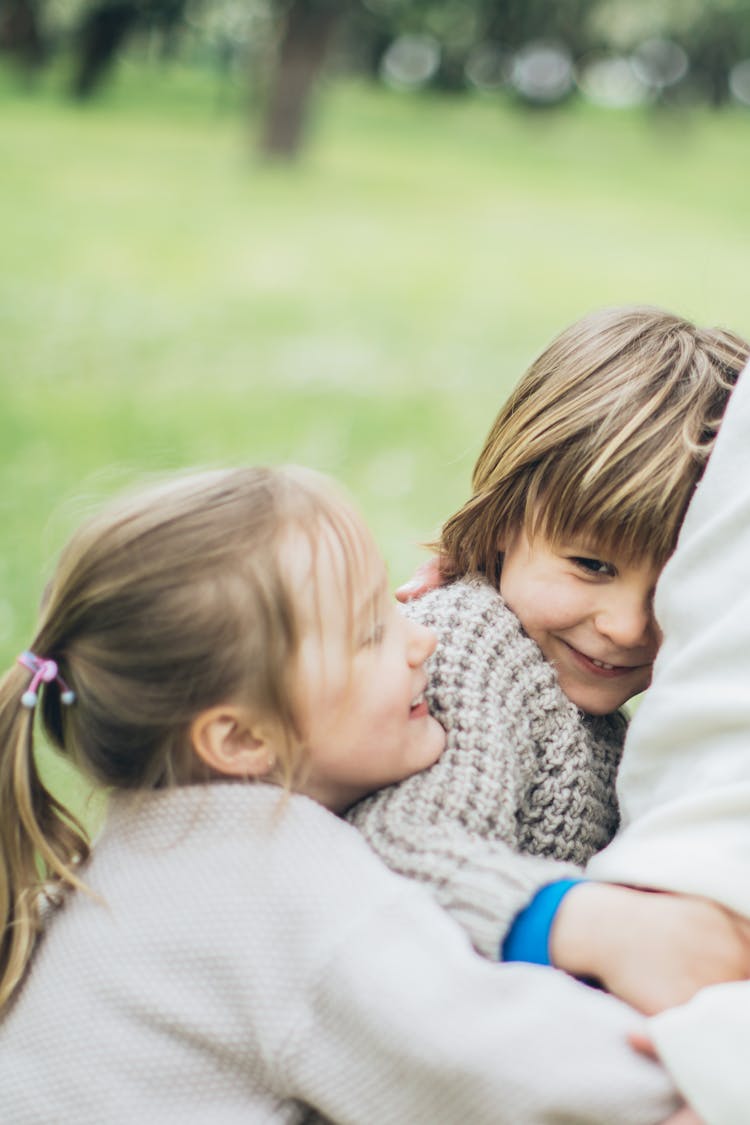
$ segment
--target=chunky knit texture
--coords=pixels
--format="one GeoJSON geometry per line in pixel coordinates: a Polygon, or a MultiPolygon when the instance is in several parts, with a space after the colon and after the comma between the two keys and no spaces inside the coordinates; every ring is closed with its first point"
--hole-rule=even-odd
{"type": "Polygon", "coordinates": [[[665,1072],[627,1047],[626,1032],[642,1021],[624,1005],[559,973],[522,965],[494,966],[475,956],[461,933],[421,888],[389,872],[348,825],[304,797],[284,795],[270,785],[204,784],[113,801],[108,825],[84,873],[97,898],[75,893],[50,917],[17,1002],[0,1022],[0,1121],[14,1125],[300,1125],[308,1105],[341,1125],[562,1125],[656,1125],[675,1103],[665,1072]]]}
{"type": "Polygon", "coordinates": [[[442,587],[407,605],[406,613],[437,631],[439,644],[430,664],[428,697],[431,713],[447,728],[447,749],[432,768],[368,797],[349,811],[348,817],[382,859],[396,871],[431,885],[439,901],[467,930],[476,948],[487,956],[497,957],[500,941],[514,915],[543,883],[575,872],[568,864],[583,865],[614,836],[618,821],[615,799],[615,778],[625,732],[625,721],[619,713],[598,718],[583,715],[562,692],[554,671],[491,584],[474,577],[442,587]]]}

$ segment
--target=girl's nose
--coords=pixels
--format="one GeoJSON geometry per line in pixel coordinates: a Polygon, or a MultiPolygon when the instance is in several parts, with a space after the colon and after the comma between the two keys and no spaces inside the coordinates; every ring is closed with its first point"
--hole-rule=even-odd
{"type": "Polygon", "coordinates": [[[408,659],[411,666],[416,667],[424,663],[435,650],[437,643],[437,636],[433,630],[415,621],[407,619],[408,627],[408,659]]]}

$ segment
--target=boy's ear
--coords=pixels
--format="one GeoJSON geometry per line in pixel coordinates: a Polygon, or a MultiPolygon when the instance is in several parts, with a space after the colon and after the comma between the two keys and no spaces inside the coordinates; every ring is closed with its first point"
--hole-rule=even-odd
{"type": "Polygon", "coordinates": [[[207,709],[195,718],[190,727],[190,738],[196,754],[213,770],[224,775],[234,777],[259,778],[268,775],[276,765],[275,736],[261,724],[256,724],[244,708],[228,704],[207,709]]]}

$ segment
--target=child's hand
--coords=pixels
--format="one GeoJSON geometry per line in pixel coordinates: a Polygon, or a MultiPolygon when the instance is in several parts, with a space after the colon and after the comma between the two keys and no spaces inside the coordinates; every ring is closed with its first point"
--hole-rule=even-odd
{"type": "Polygon", "coordinates": [[[567,893],[559,908],[549,937],[553,964],[579,977],[596,979],[608,990],[649,1016],[688,1001],[698,990],[712,984],[749,978],[750,974],[750,923],[718,905],[702,899],[591,882],[580,884],[567,893]]]}
{"type": "Polygon", "coordinates": [[[694,1110],[690,1106],[685,1106],[679,1110],[664,1121],[661,1125],[705,1125],[704,1119],[700,1118],[694,1110]]]}
{"type": "MultiPolygon", "coordinates": [[[[664,1121],[661,1125],[705,1125],[704,1122],[690,1106],[685,1106],[664,1121]]],[[[638,1032],[629,1034],[629,1042],[638,1052],[658,1062],[658,1055],[652,1040],[646,1034],[638,1032]]]]}
{"type": "Polygon", "coordinates": [[[442,584],[438,559],[434,556],[419,566],[410,580],[399,587],[395,593],[397,600],[404,603],[422,596],[426,593],[442,584]]]}
{"type": "Polygon", "coordinates": [[[698,1116],[695,1111],[688,1106],[685,1106],[667,1119],[662,1125],[705,1125],[703,1119],[698,1116]]]}

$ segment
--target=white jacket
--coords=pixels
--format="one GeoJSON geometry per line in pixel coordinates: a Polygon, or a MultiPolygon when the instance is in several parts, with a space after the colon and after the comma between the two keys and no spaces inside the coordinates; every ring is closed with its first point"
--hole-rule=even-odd
{"type": "MultiPolygon", "coordinates": [[[[618,782],[623,828],[611,845],[588,864],[591,877],[706,896],[750,917],[750,369],[746,369],[733,393],[708,467],[691,503],[676,550],[658,583],[655,610],[665,638],[655,665],[653,682],[629,729],[618,782]]],[[[692,1003],[655,1018],[650,1026],[660,1053],[690,1102],[710,1125],[748,1125],[750,1115],[750,983],[705,989],[692,1003]]]]}

